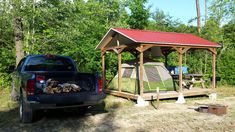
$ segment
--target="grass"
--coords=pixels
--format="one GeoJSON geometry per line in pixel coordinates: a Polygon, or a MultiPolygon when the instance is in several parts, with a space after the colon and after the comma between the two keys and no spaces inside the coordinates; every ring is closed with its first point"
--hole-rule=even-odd
{"type": "Polygon", "coordinates": [[[134,102],[130,100],[130,101],[126,99],[117,97],[111,95],[107,95],[107,96],[104,101],[105,103],[105,109],[108,110],[117,108],[122,107],[129,107],[134,106],[135,103],[134,102]]]}
{"type": "Polygon", "coordinates": [[[216,91],[219,97],[224,97],[235,96],[235,86],[221,86],[217,88],[216,87],[216,91]]]}
{"type": "Polygon", "coordinates": [[[12,102],[10,99],[10,91],[9,89],[5,89],[0,91],[0,118],[1,116],[0,121],[0,128],[5,125],[10,123],[13,124],[19,121],[18,118],[16,118],[18,115],[18,104],[16,102],[12,102]]]}
{"type": "Polygon", "coordinates": [[[10,96],[10,90],[8,89],[4,89],[0,91],[0,103],[1,101],[0,106],[0,111],[5,110],[9,110],[14,108],[17,107],[17,103],[11,101],[10,96]]]}
{"type": "Polygon", "coordinates": [[[74,114],[58,111],[49,112],[36,122],[31,124],[25,124],[19,123],[18,108],[18,104],[10,101],[10,90],[5,89],[5,90],[0,92],[0,131],[173,131],[222,131],[235,131],[235,87],[222,86],[216,89],[218,93],[218,103],[228,105],[228,114],[220,117],[214,115],[196,112],[195,110],[190,108],[198,107],[194,102],[205,103],[209,102],[209,98],[204,96],[189,98],[185,98],[187,103],[180,105],[175,103],[176,99],[161,100],[159,109],[154,109],[151,105],[147,107],[135,107],[135,102],[129,100],[108,95],[104,101],[105,107],[100,107],[90,108],[87,115],[80,117],[74,114]]]}

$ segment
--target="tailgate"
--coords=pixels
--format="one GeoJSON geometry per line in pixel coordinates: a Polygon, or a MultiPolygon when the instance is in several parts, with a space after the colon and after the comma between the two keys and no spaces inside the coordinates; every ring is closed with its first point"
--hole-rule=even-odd
{"type": "Polygon", "coordinates": [[[35,96],[35,101],[39,102],[43,104],[48,104],[65,105],[74,105],[88,103],[98,102],[104,98],[105,96],[105,94],[104,93],[88,92],[81,92],[79,93],[64,93],[51,95],[47,94],[43,94],[35,96]]]}

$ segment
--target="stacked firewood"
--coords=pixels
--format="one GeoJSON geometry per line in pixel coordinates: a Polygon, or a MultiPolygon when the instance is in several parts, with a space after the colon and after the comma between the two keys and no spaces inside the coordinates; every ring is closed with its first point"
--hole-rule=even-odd
{"type": "Polygon", "coordinates": [[[79,86],[73,83],[67,83],[59,84],[58,81],[52,79],[48,79],[46,82],[46,88],[43,89],[44,93],[54,94],[55,93],[65,93],[74,92],[78,92],[82,89],[79,86]]]}

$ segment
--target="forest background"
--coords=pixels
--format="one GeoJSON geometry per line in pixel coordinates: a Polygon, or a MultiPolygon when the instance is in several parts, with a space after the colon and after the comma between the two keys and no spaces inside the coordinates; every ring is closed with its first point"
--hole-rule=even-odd
{"type": "MultiPolygon", "coordinates": [[[[11,84],[11,75],[9,70],[9,66],[17,64],[21,58],[30,54],[56,54],[69,56],[74,59],[80,72],[101,72],[101,55],[99,50],[95,50],[96,46],[108,30],[113,27],[141,29],[160,31],[186,33],[194,34],[222,45],[217,51],[217,76],[221,77],[220,85],[235,85],[235,0],[210,0],[210,5],[207,7],[208,0],[200,1],[205,3],[206,11],[205,16],[196,15],[186,24],[159,9],[155,9],[154,13],[149,11],[151,7],[146,7],[147,0],[90,0],[86,1],[82,0],[0,0],[0,54],[1,58],[0,63],[0,90],[10,88],[11,84]],[[191,23],[200,19],[199,25],[195,26],[191,23]],[[204,20],[202,24],[202,19],[204,20]]],[[[184,65],[188,67],[190,73],[199,73],[204,74],[206,78],[210,77],[212,72],[211,67],[212,60],[210,52],[203,50],[192,50],[187,52],[184,58],[184,65]]],[[[106,65],[108,70],[106,75],[110,79],[115,75],[117,70],[117,55],[110,53],[107,57],[106,65]]],[[[177,67],[177,53],[170,53],[168,64],[177,67]]],[[[124,53],[123,60],[133,59],[133,56],[129,53],[124,53]]],[[[195,5],[195,10],[199,8],[195,5]]]]}

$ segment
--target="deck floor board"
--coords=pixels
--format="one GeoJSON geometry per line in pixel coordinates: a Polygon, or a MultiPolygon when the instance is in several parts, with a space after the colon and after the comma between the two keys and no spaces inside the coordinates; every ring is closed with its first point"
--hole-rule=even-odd
{"type": "MultiPolygon", "coordinates": [[[[184,96],[185,97],[196,96],[207,95],[211,93],[212,91],[212,89],[200,88],[193,88],[189,90],[188,89],[184,89],[182,92],[184,96]]],[[[106,89],[105,92],[112,95],[120,97],[128,98],[129,99],[137,100],[138,96],[137,94],[134,94],[126,92],[121,92],[114,90],[110,90],[106,89]]],[[[159,95],[160,96],[159,99],[164,99],[177,98],[179,94],[177,91],[167,91],[165,92],[160,92],[159,95]]],[[[152,92],[148,93],[144,93],[143,96],[144,100],[153,100],[157,99],[157,93],[155,92],[152,92]]]]}

